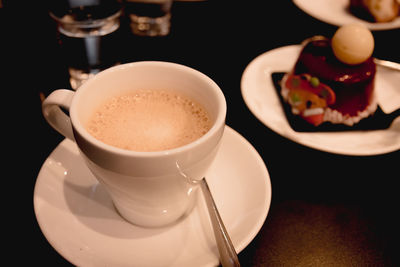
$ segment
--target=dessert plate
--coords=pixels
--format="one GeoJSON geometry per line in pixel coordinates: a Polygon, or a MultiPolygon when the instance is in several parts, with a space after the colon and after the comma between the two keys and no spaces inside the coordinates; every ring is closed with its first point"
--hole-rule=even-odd
{"type": "MultiPolygon", "coordinates": [[[[373,155],[391,152],[400,149],[400,117],[394,120],[389,128],[382,130],[360,131],[328,132],[296,132],[290,126],[287,120],[279,98],[274,87],[271,75],[274,72],[288,72],[294,65],[301,49],[301,45],[292,45],[271,50],[264,53],[254,59],[246,68],[242,76],[241,83],[241,89],[242,95],[246,104],[252,113],[265,125],[277,133],[293,141],[312,148],[333,153],[349,155],[373,155]]],[[[400,101],[400,88],[396,85],[400,79],[400,73],[395,71],[389,71],[378,66],[377,73],[375,79],[375,91],[378,103],[386,112],[390,112],[399,107],[400,101]]]]}
{"type": "MultiPolygon", "coordinates": [[[[37,178],[34,193],[34,207],[37,220],[42,231],[49,242],[65,259],[78,266],[112,266],[116,267],[129,266],[215,266],[219,264],[218,251],[202,194],[198,194],[197,204],[189,214],[173,225],[161,228],[143,228],[130,224],[119,216],[104,188],[95,179],[82,161],[75,143],[66,139],[57,146],[44,163],[37,178]]],[[[261,157],[248,141],[230,127],[226,126],[220,149],[214,163],[207,174],[207,180],[217,206],[237,252],[243,250],[257,234],[266,219],[271,200],[271,186],[268,172],[261,157]]]]}
{"type": "Polygon", "coordinates": [[[398,17],[394,20],[390,22],[380,23],[374,23],[366,21],[357,17],[350,13],[348,9],[350,0],[317,0],[319,1],[311,0],[293,0],[294,3],[302,10],[306,13],[319,20],[333,25],[340,26],[347,24],[354,23],[359,23],[363,24],[371,30],[386,30],[400,28],[400,17],[398,17]]]}

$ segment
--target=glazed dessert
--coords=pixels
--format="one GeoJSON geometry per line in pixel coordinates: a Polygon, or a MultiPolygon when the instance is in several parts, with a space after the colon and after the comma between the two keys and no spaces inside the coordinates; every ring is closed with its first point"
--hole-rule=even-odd
{"type": "Polygon", "coordinates": [[[400,15],[399,11],[400,7],[400,0],[350,0],[350,12],[356,16],[362,19],[372,22],[389,22],[393,20],[400,15]]]}
{"type": "Polygon", "coordinates": [[[361,25],[347,25],[338,29],[332,39],[319,36],[307,40],[292,70],[285,74],[281,82],[281,95],[286,105],[290,105],[290,110],[295,117],[299,117],[309,124],[316,127],[324,123],[341,124],[352,126],[358,123],[363,119],[368,117],[375,112],[377,105],[374,95],[374,82],[376,70],[375,64],[371,56],[374,48],[374,41],[371,32],[365,27],[361,25]]]}

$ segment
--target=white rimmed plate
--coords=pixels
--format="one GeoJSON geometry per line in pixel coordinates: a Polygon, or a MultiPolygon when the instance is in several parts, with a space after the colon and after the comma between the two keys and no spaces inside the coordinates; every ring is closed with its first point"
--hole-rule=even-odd
{"type": "Polygon", "coordinates": [[[306,13],[319,20],[332,25],[341,26],[347,24],[355,23],[359,23],[363,24],[371,30],[388,30],[393,29],[400,28],[400,17],[398,17],[394,20],[390,22],[378,23],[374,23],[366,21],[355,16],[348,11],[349,0],[293,0],[294,3],[302,10],[306,13]]]}
{"type": "MultiPolygon", "coordinates": [[[[75,143],[66,139],[57,146],[44,163],[37,178],[34,193],[34,207],[37,220],[43,233],[51,245],[65,258],[73,264],[79,266],[111,266],[115,267],[128,266],[152,267],[157,266],[218,266],[218,253],[203,197],[200,193],[197,204],[189,215],[174,225],[162,228],[141,228],[128,223],[119,216],[105,190],[92,175],[82,161],[75,143]]],[[[208,173],[207,180],[219,211],[238,253],[244,249],[256,235],[265,221],[271,201],[271,186],[268,172],[261,157],[248,141],[235,131],[227,126],[223,137],[221,146],[215,161],[208,173]]]]}
{"type": "MultiPolygon", "coordinates": [[[[268,51],[255,58],[246,68],[242,76],[241,83],[241,89],[242,95],[246,104],[252,113],[266,126],[277,133],[291,140],[309,147],[333,153],[349,155],[373,155],[391,152],[400,149],[400,118],[397,118],[388,129],[381,130],[361,131],[327,132],[296,132],[290,126],[287,120],[282,106],[272,81],[271,76],[271,72],[288,72],[293,66],[300,52],[301,45],[293,45],[279,48],[268,51]]],[[[400,87],[397,86],[400,79],[400,72],[392,71],[388,71],[379,67],[376,76],[375,92],[378,100],[378,104],[384,106],[382,101],[400,104],[400,87]]]]}

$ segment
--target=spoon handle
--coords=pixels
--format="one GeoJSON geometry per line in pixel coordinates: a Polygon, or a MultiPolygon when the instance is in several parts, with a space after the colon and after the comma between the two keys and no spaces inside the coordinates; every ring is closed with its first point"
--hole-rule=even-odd
{"type": "Polygon", "coordinates": [[[201,181],[201,187],[206,202],[210,217],[213,228],[214,234],[219,252],[220,256],[220,260],[223,267],[239,267],[240,265],[237,254],[223,223],[216,206],[207,183],[205,177],[201,181]]]}

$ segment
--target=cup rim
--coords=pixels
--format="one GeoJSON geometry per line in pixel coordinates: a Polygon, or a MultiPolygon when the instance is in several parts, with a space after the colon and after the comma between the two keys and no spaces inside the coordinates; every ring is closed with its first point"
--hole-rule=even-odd
{"type": "Polygon", "coordinates": [[[70,112],[70,116],[73,127],[87,142],[99,149],[124,156],[137,157],[158,157],[167,156],[173,154],[178,154],[191,149],[201,144],[219,132],[220,128],[225,126],[227,107],[226,100],[221,88],[209,77],[196,69],[177,63],[162,61],[139,61],[135,62],[127,63],[114,66],[100,72],[88,80],[76,91],[71,104],[70,112]],[[213,88],[219,104],[219,111],[212,126],[207,133],[194,141],[188,144],[178,147],[166,150],[156,151],[137,151],[120,148],[107,144],[93,137],[86,129],[79,120],[77,112],[75,108],[81,95],[89,88],[92,83],[107,73],[117,71],[121,69],[129,68],[138,65],[155,65],[172,67],[183,70],[188,71],[206,81],[213,88]]]}

